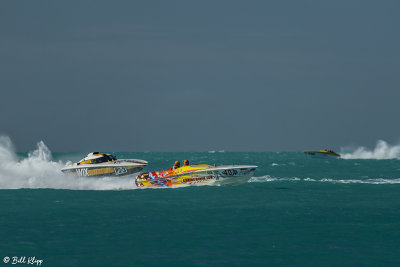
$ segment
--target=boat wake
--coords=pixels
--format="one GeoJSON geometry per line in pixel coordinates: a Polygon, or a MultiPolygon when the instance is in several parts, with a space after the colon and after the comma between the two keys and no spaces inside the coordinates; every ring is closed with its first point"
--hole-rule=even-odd
{"type": "Polygon", "coordinates": [[[75,177],[61,173],[61,169],[67,164],[60,161],[53,161],[51,152],[42,140],[37,144],[37,148],[33,151],[28,153],[28,157],[24,158],[19,158],[9,137],[4,136],[0,136],[0,189],[16,189],[27,188],[31,189],[38,188],[64,189],[79,190],[122,190],[137,189],[132,177],[114,179],[110,177],[98,178],[75,177]]]}
{"type": "Polygon", "coordinates": [[[258,177],[254,177],[250,179],[249,183],[253,183],[274,182],[310,182],[321,183],[344,184],[378,184],[376,185],[383,184],[400,184],[400,178],[388,179],[379,178],[373,179],[339,179],[323,178],[319,179],[311,178],[300,178],[296,177],[286,178],[273,177],[269,175],[258,177]]]}
{"type": "Polygon", "coordinates": [[[364,147],[360,147],[356,149],[351,152],[345,152],[349,150],[348,149],[342,148],[341,150],[342,158],[347,159],[400,159],[400,145],[390,145],[386,142],[382,140],[378,140],[376,146],[373,150],[368,150],[368,149],[364,147]]]}

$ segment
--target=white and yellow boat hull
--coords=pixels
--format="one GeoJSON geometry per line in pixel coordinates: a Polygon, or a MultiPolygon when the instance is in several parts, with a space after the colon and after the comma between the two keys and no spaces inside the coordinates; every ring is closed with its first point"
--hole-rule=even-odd
{"type": "Polygon", "coordinates": [[[71,174],[75,176],[84,177],[102,177],[106,176],[113,177],[117,177],[136,174],[143,170],[143,168],[147,165],[147,161],[131,160],[115,160],[117,161],[107,163],[93,164],[82,164],[78,165],[74,164],[66,167],[61,170],[63,172],[67,174],[71,174]]]}

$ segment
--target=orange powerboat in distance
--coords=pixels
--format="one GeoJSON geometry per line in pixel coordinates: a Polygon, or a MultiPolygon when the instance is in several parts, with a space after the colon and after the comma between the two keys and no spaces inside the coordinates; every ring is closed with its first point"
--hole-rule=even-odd
{"type": "Polygon", "coordinates": [[[332,150],[329,150],[325,149],[323,150],[316,151],[312,150],[305,150],[304,153],[313,157],[328,158],[340,158],[341,156],[341,155],[337,153],[332,150]]]}

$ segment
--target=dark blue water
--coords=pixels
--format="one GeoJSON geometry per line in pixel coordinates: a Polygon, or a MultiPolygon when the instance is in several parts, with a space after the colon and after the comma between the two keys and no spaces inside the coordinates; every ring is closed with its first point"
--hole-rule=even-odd
{"type": "Polygon", "coordinates": [[[18,155],[10,165],[2,163],[0,177],[0,257],[33,256],[44,260],[42,266],[219,266],[244,265],[261,266],[400,266],[400,161],[396,159],[383,160],[369,159],[312,159],[301,153],[217,153],[115,153],[120,157],[145,159],[151,162],[146,170],[167,169],[176,160],[189,159],[192,163],[229,164],[254,164],[260,166],[254,176],[246,185],[232,187],[202,186],[171,189],[136,189],[131,177],[117,181],[109,178],[97,179],[66,177],[58,171],[67,160],[79,160],[86,153],[56,153],[51,160],[43,155],[18,155]]]}

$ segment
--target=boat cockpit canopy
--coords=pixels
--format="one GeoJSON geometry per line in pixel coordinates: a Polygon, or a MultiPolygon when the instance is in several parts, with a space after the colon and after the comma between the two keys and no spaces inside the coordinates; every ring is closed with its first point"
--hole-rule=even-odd
{"type": "Polygon", "coordinates": [[[98,158],[92,159],[92,163],[102,163],[111,161],[115,161],[116,159],[113,155],[105,154],[103,154],[103,156],[98,158]]]}
{"type": "Polygon", "coordinates": [[[105,153],[93,152],[89,154],[86,157],[80,161],[79,161],[78,165],[83,164],[95,164],[109,162],[117,160],[115,156],[105,153]]]}

